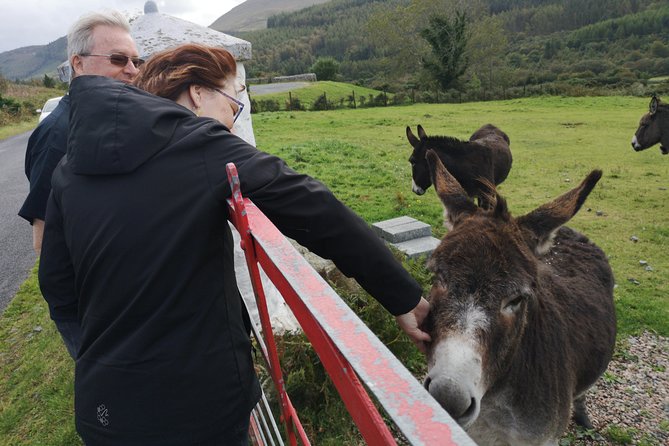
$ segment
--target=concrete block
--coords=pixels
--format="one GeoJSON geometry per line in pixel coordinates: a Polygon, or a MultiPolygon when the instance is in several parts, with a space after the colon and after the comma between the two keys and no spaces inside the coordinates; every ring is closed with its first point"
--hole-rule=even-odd
{"type": "Polygon", "coordinates": [[[423,237],[397,243],[392,243],[393,246],[406,254],[408,258],[416,258],[422,256],[429,256],[436,249],[440,242],[440,240],[434,237],[431,236],[427,237],[423,237]]]}
{"type": "Polygon", "coordinates": [[[383,239],[391,243],[399,243],[418,238],[431,236],[432,234],[430,225],[426,224],[408,216],[404,216],[376,223],[372,225],[373,230],[383,239]]]}

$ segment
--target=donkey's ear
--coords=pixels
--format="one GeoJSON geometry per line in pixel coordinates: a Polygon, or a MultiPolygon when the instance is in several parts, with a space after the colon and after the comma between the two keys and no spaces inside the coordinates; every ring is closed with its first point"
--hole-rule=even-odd
{"type": "Polygon", "coordinates": [[[427,135],[425,131],[420,124],[417,127],[418,135],[421,140],[423,140],[427,138],[427,135]]]}
{"type": "Polygon", "coordinates": [[[431,179],[436,191],[442,202],[445,208],[448,221],[445,222],[447,227],[451,227],[460,218],[477,212],[478,208],[470,199],[460,184],[448,171],[439,158],[435,151],[430,149],[426,152],[426,157],[430,171],[431,179]]]}
{"type": "Polygon", "coordinates": [[[412,133],[411,129],[408,125],[406,128],[406,132],[407,138],[409,142],[413,147],[417,147],[420,143],[419,139],[412,133]]]}
{"type": "Polygon", "coordinates": [[[653,95],[649,105],[649,111],[651,115],[654,115],[656,113],[659,102],[660,102],[656,95],[653,95]]]}
{"type": "Polygon", "coordinates": [[[559,227],[569,221],[578,211],[602,175],[602,170],[593,170],[577,187],[550,202],[543,205],[526,215],[516,219],[519,226],[526,231],[527,241],[537,254],[544,254],[549,250],[552,244],[552,238],[559,227]]]}

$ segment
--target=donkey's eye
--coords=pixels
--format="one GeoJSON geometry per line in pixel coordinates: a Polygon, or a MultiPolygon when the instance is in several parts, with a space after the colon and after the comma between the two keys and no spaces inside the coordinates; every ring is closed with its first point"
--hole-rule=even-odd
{"type": "Polygon", "coordinates": [[[515,312],[520,306],[524,299],[524,295],[519,295],[506,303],[504,306],[503,310],[507,312],[515,312]]]}

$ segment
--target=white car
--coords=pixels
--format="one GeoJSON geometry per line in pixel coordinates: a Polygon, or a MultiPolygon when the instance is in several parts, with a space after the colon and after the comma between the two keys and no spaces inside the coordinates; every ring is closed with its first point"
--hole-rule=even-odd
{"type": "Polygon", "coordinates": [[[42,122],[42,120],[48,116],[57,106],[62,97],[63,96],[52,98],[47,100],[42,109],[35,110],[40,113],[39,120],[38,122],[42,122]]]}

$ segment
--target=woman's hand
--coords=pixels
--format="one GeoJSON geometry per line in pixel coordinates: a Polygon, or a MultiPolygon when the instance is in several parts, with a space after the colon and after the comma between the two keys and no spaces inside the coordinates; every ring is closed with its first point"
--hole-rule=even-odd
{"type": "Polygon", "coordinates": [[[427,332],[425,332],[420,328],[428,314],[430,309],[430,305],[428,301],[422,297],[421,298],[417,306],[409,312],[402,315],[396,316],[396,320],[401,329],[405,332],[421,352],[426,353],[427,349],[426,343],[430,342],[431,338],[427,332]]]}

